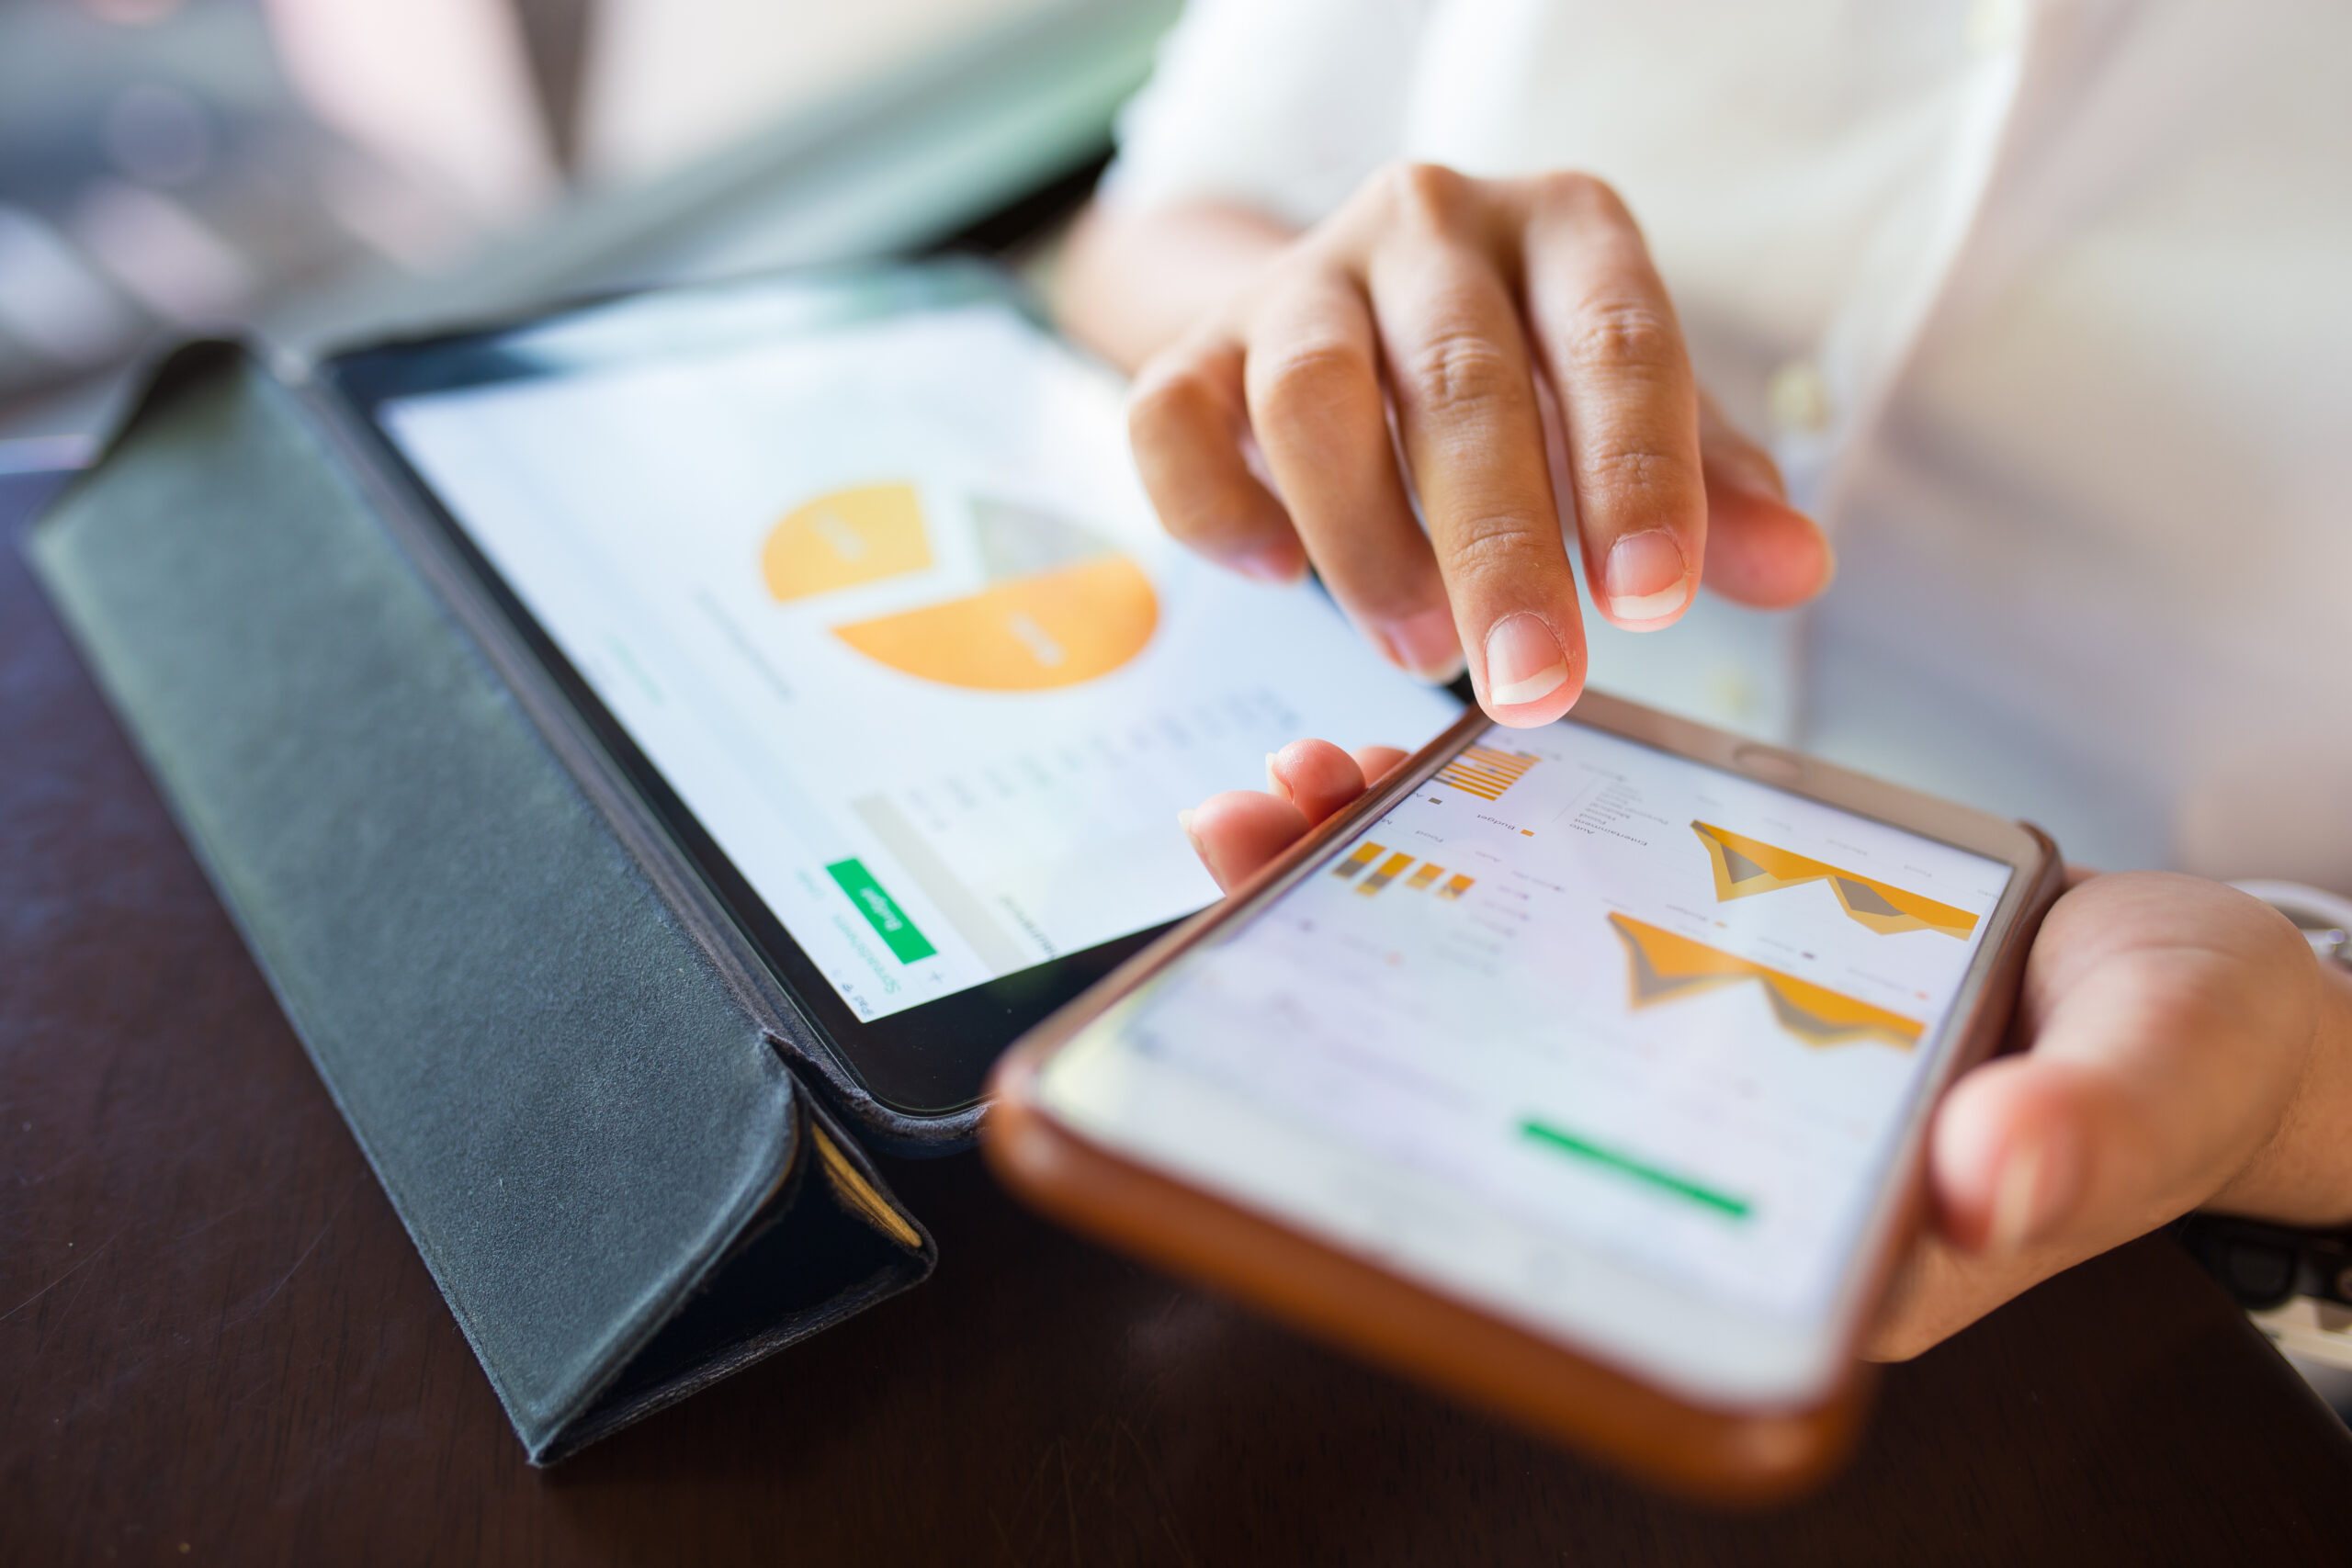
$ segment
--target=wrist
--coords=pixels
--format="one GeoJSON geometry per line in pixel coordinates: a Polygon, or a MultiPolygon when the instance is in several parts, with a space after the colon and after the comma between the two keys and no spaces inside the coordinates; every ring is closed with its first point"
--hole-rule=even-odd
{"type": "Polygon", "coordinates": [[[2302,1072],[2273,1136],[2254,1161],[2211,1199],[2205,1207],[2298,1227],[2332,1228],[2352,1225],[2352,972],[2312,958],[2316,1006],[2302,1072]]]}

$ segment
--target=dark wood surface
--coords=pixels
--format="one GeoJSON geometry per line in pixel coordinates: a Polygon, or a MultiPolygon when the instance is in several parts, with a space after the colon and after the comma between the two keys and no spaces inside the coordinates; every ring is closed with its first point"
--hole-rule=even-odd
{"type": "Polygon", "coordinates": [[[942,1244],[935,1280],[542,1474],[529,1470],[465,1343],[271,998],[17,554],[12,525],[0,550],[0,1562],[1001,1563],[2352,1562],[2352,1446],[2330,1416],[2170,1244],[2152,1239],[2075,1271],[1890,1378],[1858,1466],[1822,1496],[1779,1514],[1723,1517],[1668,1502],[1063,1235],[1009,1203],[971,1157],[889,1169],[942,1244]]]}

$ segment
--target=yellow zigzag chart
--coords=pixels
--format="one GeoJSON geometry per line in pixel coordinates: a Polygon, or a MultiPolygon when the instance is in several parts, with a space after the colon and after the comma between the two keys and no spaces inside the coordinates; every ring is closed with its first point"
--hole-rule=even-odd
{"type": "Polygon", "coordinates": [[[1973,931],[1978,917],[1966,911],[1758,840],[1695,820],[1690,825],[1710,855],[1719,902],[1826,880],[1849,919],[1882,935],[1928,929],[1964,941],[1973,931]]]}
{"type": "Polygon", "coordinates": [[[1633,1010],[1752,979],[1760,985],[1781,1026],[1810,1046],[1822,1047],[1870,1040],[1907,1051],[1916,1045],[1925,1028],[1922,1023],[1624,915],[1613,913],[1607,918],[1628,952],[1629,1004],[1633,1010]]]}

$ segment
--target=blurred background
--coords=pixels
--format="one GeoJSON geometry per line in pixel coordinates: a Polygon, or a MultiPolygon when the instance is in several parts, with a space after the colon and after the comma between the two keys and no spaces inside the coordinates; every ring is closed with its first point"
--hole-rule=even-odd
{"type": "Polygon", "coordinates": [[[368,334],[515,311],[571,294],[948,245],[1017,250],[1078,201],[1108,150],[1112,115],[1145,74],[1174,0],[0,0],[0,444],[45,463],[99,432],[141,353],[177,334],[244,328],[298,350],[368,334]]]}

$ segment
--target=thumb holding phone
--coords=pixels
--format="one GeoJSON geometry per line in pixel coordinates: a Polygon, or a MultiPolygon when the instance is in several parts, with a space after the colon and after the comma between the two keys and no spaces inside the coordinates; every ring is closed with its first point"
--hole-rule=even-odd
{"type": "Polygon", "coordinates": [[[2352,1110],[2352,976],[2315,962],[2305,940],[2281,914],[2224,885],[2165,873],[2083,874],[2049,914],[2029,960],[2017,1024],[2023,1053],[1987,1062],[1956,1085],[1939,1110],[1929,1161],[1939,1219],[1901,1273],[1871,1348],[1882,1359],[1912,1357],[2045,1278],[2201,1207],[2302,1226],[2337,1225],[2352,1215],[2352,1154],[2343,1132],[2352,1110]]]}

